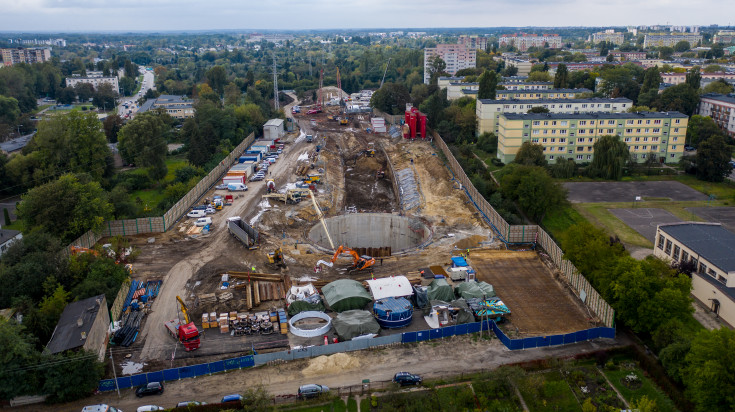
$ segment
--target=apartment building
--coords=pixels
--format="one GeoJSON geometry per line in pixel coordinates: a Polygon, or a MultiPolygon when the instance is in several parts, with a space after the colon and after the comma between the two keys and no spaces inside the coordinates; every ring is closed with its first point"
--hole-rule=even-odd
{"type": "MultiPolygon", "coordinates": [[[[668,73],[661,73],[662,82],[671,84],[676,85],[686,82],[686,73],[666,72],[668,73]]],[[[717,72],[712,73],[700,73],[702,80],[713,80],[724,79],[728,81],[732,81],[735,80],[735,73],[717,72]]]]}
{"type": "Polygon", "coordinates": [[[505,113],[527,113],[532,107],[544,107],[551,113],[566,113],[571,114],[575,113],[614,112],[624,112],[633,106],[633,101],[626,98],[589,98],[587,99],[553,99],[521,100],[517,99],[503,100],[479,99],[476,104],[477,130],[477,135],[487,132],[498,134],[498,118],[505,113]]]}
{"type": "Polygon", "coordinates": [[[608,55],[612,55],[617,61],[634,61],[645,60],[647,56],[647,52],[628,52],[614,51],[610,51],[608,55]]]}
{"type": "Polygon", "coordinates": [[[624,33],[620,32],[615,33],[614,29],[609,29],[602,32],[598,32],[594,33],[589,37],[589,41],[595,44],[605,41],[606,42],[610,42],[616,45],[621,45],[624,41],[624,33]]]}
{"type": "Polygon", "coordinates": [[[547,46],[552,49],[558,49],[562,48],[562,38],[557,34],[542,34],[544,35],[521,33],[506,35],[501,36],[499,40],[499,46],[512,46],[521,51],[526,51],[528,48],[533,47],[543,48],[547,46]]]}
{"type": "Polygon", "coordinates": [[[86,83],[91,84],[96,91],[101,84],[108,84],[112,87],[113,91],[118,92],[119,90],[118,78],[113,76],[111,77],[105,77],[93,75],[91,76],[74,76],[65,78],[66,87],[74,87],[78,84],[82,83],[86,83]]]}
{"type": "Polygon", "coordinates": [[[689,42],[691,46],[695,46],[701,42],[703,37],[701,34],[680,32],[672,32],[670,33],[652,33],[644,35],[644,42],[643,47],[646,49],[656,47],[661,47],[665,46],[672,47],[680,41],[685,41],[689,42]]]}
{"type": "Polygon", "coordinates": [[[636,162],[643,162],[654,152],[660,162],[677,163],[683,155],[688,121],[688,116],[678,112],[639,112],[637,113],[583,113],[575,114],[559,113],[527,114],[505,113],[500,115],[497,121],[498,157],[504,163],[512,162],[523,142],[539,143],[543,146],[547,161],[553,163],[560,157],[564,159],[572,159],[579,163],[592,161],[594,154],[594,145],[601,136],[608,135],[618,135],[628,145],[631,156],[636,162]]]}
{"type": "Polygon", "coordinates": [[[553,82],[543,82],[539,81],[537,82],[504,82],[498,83],[498,86],[501,86],[505,88],[505,90],[548,90],[553,88],[553,82]]]}
{"type": "Polygon", "coordinates": [[[433,48],[424,48],[424,83],[428,84],[430,79],[430,71],[429,69],[431,60],[437,55],[446,63],[446,67],[445,71],[451,75],[453,75],[458,71],[463,69],[476,67],[476,50],[461,44],[438,44],[433,48]]]}
{"type": "Polygon", "coordinates": [[[180,119],[194,117],[195,111],[191,100],[187,99],[186,97],[170,95],[162,95],[155,99],[148,99],[139,109],[138,114],[150,110],[163,109],[172,117],[180,119]]]}
{"type": "Polygon", "coordinates": [[[735,327],[735,257],[735,235],[718,223],[696,222],[680,222],[682,223],[663,224],[658,226],[655,241],[654,256],[669,262],[691,261],[697,269],[692,273],[692,295],[702,304],[714,312],[731,327],[735,327]]]}
{"type": "Polygon", "coordinates": [[[716,93],[708,93],[701,96],[697,112],[699,115],[711,117],[716,124],[732,138],[735,138],[735,97],[716,93]]]}
{"type": "Polygon", "coordinates": [[[531,61],[518,58],[506,57],[501,58],[507,67],[512,65],[518,69],[517,74],[519,76],[528,76],[532,68],[533,64],[531,61]]]}
{"type": "Polygon", "coordinates": [[[580,95],[584,93],[592,93],[591,89],[581,88],[579,89],[559,89],[537,90],[496,90],[496,99],[499,100],[518,99],[522,100],[547,99],[572,99],[579,98],[580,95]]]}
{"type": "Polygon", "coordinates": [[[460,82],[453,82],[448,84],[447,89],[447,98],[449,101],[472,95],[476,96],[476,94],[479,89],[479,83],[475,82],[468,83],[460,82]],[[467,93],[469,92],[475,92],[473,93],[467,93]]]}
{"type": "Polygon", "coordinates": [[[5,66],[11,66],[15,64],[22,63],[32,64],[33,63],[40,63],[48,61],[51,57],[50,50],[49,48],[4,48],[0,50],[0,56],[2,56],[3,64],[5,66]]]}
{"type": "Polygon", "coordinates": [[[448,87],[450,83],[460,83],[464,81],[464,77],[444,76],[438,78],[438,80],[437,84],[440,89],[443,89],[448,87]]]}
{"type": "Polygon", "coordinates": [[[458,40],[458,44],[465,45],[468,49],[479,50],[485,51],[487,49],[488,39],[489,38],[481,36],[473,35],[460,35],[458,40]]]}
{"type": "Polygon", "coordinates": [[[618,63],[613,63],[604,60],[600,61],[574,62],[549,62],[549,74],[551,75],[555,74],[557,69],[560,64],[564,64],[567,68],[567,72],[568,71],[593,70],[604,65],[616,64],[618,63]]]}
{"type": "Polygon", "coordinates": [[[726,44],[735,43],[735,30],[721,30],[713,36],[713,43],[721,43],[726,44]]]}

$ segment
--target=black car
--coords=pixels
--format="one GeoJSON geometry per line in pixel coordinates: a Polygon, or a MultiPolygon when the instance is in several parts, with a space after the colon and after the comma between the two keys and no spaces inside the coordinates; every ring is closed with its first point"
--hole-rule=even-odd
{"type": "Polygon", "coordinates": [[[323,385],[315,384],[309,384],[303,385],[298,389],[298,398],[303,399],[314,398],[320,396],[321,394],[329,392],[329,388],[323,385]]]}
{"type": "Polygon", "coordinates": [[[422,378],[418,375],[413,374],[406,372],[399,372],[394,375],[393,382],[398,384],[402,386],[409,385],[418,385],[422,383],[422,378]]]}
{"type": "Polygon", "coordinates": [[[139,397],[156,394],[162,394],[164,391],[164,385],[160,382],[152,382],[145,385],[139,386],[136,390],[136,396],[139,397]]]}

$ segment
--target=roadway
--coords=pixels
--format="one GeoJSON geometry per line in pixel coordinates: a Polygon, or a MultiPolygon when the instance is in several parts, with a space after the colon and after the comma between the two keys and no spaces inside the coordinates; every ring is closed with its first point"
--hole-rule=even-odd
{"type": "Polygon", "coordinates": [[[149,89],[155,89],[154,79],[154,75],[153,71],[148,71],[142,66],[139,67],[143,74],[143,79],[140,91],[134,95],[118,99],[119,103],[117,107],[117,112],[122,118],[128,113],[132,118],[139,109],[138,100],[144,96],[149,89]],[[123,106],[128,102],[129,106],[127,109],[123,106]]]}

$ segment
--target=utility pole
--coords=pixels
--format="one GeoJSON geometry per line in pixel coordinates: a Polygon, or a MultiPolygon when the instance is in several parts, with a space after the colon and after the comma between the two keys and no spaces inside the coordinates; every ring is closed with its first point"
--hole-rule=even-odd
{"type": "Polygon", "coordinates": [[[312,71],[312,59],[311,54],[308,54],[309,72],[309,77],[311,78],[313,76],[312,71]]]}
{"type": "Polygon", "coordinates": [[[112,348],[110,348],[110,357],[113,373],[114,378],[115,382],[115,386],[118,394],[119,399],[121,397],[119,389],[118,381],[117,380],[114,362],[112,352],[112,348]]]}
{"type": "Polygon", "coordinates": [[[278,111],[280,107],[279,102],[278,90],[277,69],[276,58],[274,53],[273,55],[273,72],[274,94],[274,107],[275,111],[278,111]]]}

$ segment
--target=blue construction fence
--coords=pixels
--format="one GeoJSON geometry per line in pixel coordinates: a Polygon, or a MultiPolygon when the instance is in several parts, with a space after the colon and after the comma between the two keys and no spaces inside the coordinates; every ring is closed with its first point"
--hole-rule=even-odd
{"type": "MultiPolygon", "coordinates": [[[[598,327],[566,334],[510,339],[492,319],[479,322],[451,326],[428,330],[391,335],[369,339],[354,340],[332,344],[235,358],[203,364],[181,367],[117,378],[118,388],[123,389],[135,387],[151,382],[172,381],[236,369],[247,368],[277,360],[287,361],[337,353],[359,350],[396,343],[412,343],[482,332],[493,332],[506,347],[511,350],[529,349],[570,344],[601,338],[615,338],[615,328],[598,327]]],[[[100,380],[99,391],[116,390],[115,379],[100,380]]]]}

